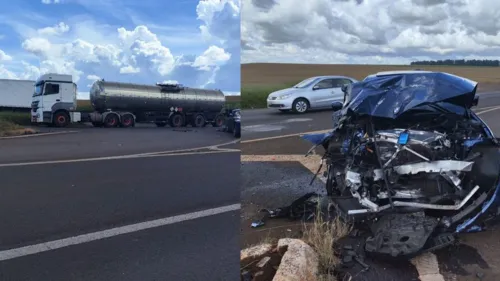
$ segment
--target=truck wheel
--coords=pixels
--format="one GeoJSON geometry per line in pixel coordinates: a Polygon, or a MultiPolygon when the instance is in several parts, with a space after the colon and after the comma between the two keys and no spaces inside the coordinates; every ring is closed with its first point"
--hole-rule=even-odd
{"type": "Polygon", "coordinates": [[[70,122],[70,118],[68,114],[64,112],[59,112],[54,115],[53,124],[54,126],[59,127],[66,127],[70,122]]]}
{"type": "Polygon", "coordinates": [[[196,115],[193,121],[193,127],[205,127],[206,123],[206,119],[203,114],[200,114],[196,115]]]}
{"type": "Polygon", "coordinates": [[[214,128],[215,127],[219,127],[223,126],[225,121],[225,117],[223,115],[219,114],[215,117],[215,119],[212,124],[214,128]]]}
{"type": "Polygon", "coordinates": [[[176,114],[172,116],[171,115],[170,121],[170,125],[173,127],[178,128],[183,126],[184,124],[184,117],[180,114],[176,114]]]}
{"type": "Polygon", "coordinates": [[[108,128],[115,127],[117,127],[119,123],[119,119],[117,115],[112,113],[111,113],[107,115],[104,120],[104,126],[108,128]]]}
{"type": "Polygon", "coordinates": [[[135,126],[134,125],[134,117],[130,114],[124,114],[121,119],[121,127],[126,128],[135,126]]]}
{"type": "Polygon", "coordinates": [[[167,125],[166,122],[155,122],[156,126],[159,127],[165,127],[167,125]]]}

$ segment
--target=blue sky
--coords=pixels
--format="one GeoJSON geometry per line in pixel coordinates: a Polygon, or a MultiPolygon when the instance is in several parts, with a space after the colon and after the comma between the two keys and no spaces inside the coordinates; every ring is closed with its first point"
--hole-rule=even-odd
{"type": "Polygon", "coordinates": [[[174,80],[187,86],[196,87],[215,88],[231,94],[240,92],[240,0],[165,0],[161,1],[143,0],[24,0],[8,1],[0,0],[2,8],[0,12],[0,78],[23,79],[35,79],[42,73],[52,72],[70,74],[77,83],[82,98],[88,97],[88,89],[95,79],[103,78],[108,81],[131,82],[145,84],[174,80]]]}

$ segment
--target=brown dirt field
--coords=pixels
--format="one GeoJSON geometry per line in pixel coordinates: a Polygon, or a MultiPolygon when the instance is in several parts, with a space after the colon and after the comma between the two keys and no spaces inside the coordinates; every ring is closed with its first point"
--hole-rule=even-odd
{"type": "Polygon", "coordinates": [[[490,88],[491,84],[500,84],[500,67],[477,67],[435,66],[410,66],[382,65],[346,65],[330,64],[326,65],[314,64],[288,64],[266,63],[254,63],[250,64],[241,64],[241,73],[242,87],[246,87],[276,85],[295,83],[312,76],[325,75],[343,75],[355,78],[359,80],[364,79],[367,75],[382,71],[423,69],[424,70],[447,72],[479,82],[482,90],[490,88]]]}

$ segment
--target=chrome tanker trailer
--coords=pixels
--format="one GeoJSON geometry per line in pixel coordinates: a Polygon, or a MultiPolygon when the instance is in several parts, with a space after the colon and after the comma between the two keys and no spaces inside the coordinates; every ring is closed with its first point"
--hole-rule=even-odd
{"type": "Polygon", "coordinates": [[[178,127],[189,125],[200,127],[210,123],[214,126],[222,126],[225,117],[219,113],[225,104],[225,95],[219,90],[210,90],[184,87],[176,84],[143,85],[127,83],[110,82],[101,80],[94,83],[90,90],[90,101],[94,112],[81,112],[77,111],[76,97],[77,93],[76,84],[72,82],[72,75],[44,74],[36,82],[32,105],[32,122],[39,123],[49,123],[59,127],[63,127],[75,122],[91,122],[94,126],[115,127],[131,127],[138,123],[154,123],[160,127],[167,125],[178,127]]]}

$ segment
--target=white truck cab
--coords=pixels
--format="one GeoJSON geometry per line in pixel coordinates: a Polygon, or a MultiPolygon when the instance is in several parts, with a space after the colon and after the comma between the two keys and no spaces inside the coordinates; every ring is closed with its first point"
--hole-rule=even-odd
{"type": "Polygon", "coordinates": [[[64,127],[73,122],[81,122],[81,114],[76,112],[77,104],[77,86],[73,81],[71,75],[47,73],[40,76],[35,83],[34,93],[32,98],[31,111],[31,119],[32,123],[42,123],[51,124],[58,127],[64,127]]]}

